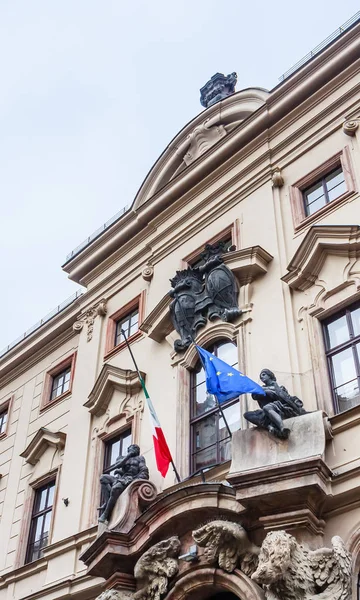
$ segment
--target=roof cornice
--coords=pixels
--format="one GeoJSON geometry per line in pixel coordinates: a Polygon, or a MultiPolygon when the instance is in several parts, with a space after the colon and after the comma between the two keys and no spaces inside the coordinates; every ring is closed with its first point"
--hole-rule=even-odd
{"type": "MultiPolygon", "coordinates": [[[[347,31],[324,50],[278,86],[269,94],[264,104],[235,129],[168,183],[152,197],[139,207],[133,205],[132,209],[76,256],[64,265],[64,269],[74,281],[80,282],[82,278],[117,249],[149,224],[151,220],[182,195],[213,172],[241,148],[284,117],[291,111],[343,71],[360,57],[360,23],[347,31]]],[[[205,119],[207,110],[202,113],[205,119]]]]}

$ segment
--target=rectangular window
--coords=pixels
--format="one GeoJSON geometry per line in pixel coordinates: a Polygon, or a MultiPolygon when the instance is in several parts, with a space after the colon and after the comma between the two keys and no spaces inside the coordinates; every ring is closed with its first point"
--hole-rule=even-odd
{"type": "Polygon", "coordinates": [[[0,435],[3,434],[5,434],[6,430],[7,423],[8,419],[8,408],[5,408],[7,409],[1,411],[0,414],[0,435]]]}
{"type": "Polygon", "coordinates": [[[49,535],[52,513],[55,488],[55,480],[45,485],[35,491],[35,496],[32,516],[31,521],[29,538],[26,556],[26,563],[29,563],[42,557],[44,548],[48,545],[49,539],[49,535]]]}
{"type": "Polygon", "coordinates": [[[116,346],[123,342],[125,338],[123,337],[122,330],[124,331],[127,338],[133,335],[138,331],[139,319],[139,311],[138,306],[136,309],[123,317],[116,322],[115,335],[115,346],[116,346]]]}
{"type": "Polygon", "coordinates": [[[342,412],[360,404],[360,304],[355,304],[331,317],[324,322],[324,330],[326,351],[335,407],[335,412],[342,412]]]}
{"type": "Polygon", "coordinates": [[[339,167],[320,179],[308,188],[303,190],[303,194],[306,216],[311,215],[330,202],[336,199],[344,193],[346,192],[346,185],[343,171],[341,167],[339,167]]]}
{"type": "MultiPolygon", "coordinates": [[[[191,430],[191,472],[195,474],[198,470],[209,468],[231,459],[231,439],[223,417],[219,411],[215,397],[206,391],[204,368],[199,364],[197,369],[191,375],[191,420],[190,424],[191,430]]],[[[231,342],[221,342],[212,346],[211,351],[223,361],[237,368],[237,347],[231,342]]],[[[240,412],[238,399],[234,399],[222,404],[224,416],[232,432],[240,428],[240,412]]]]}
{"type": "Polygon", "coordinates": [[[71,367],[69,367],[62,371],[60,373],[53,377],[52,382],[52,386],[50,399],[51,401],[68,391],[70,387],[71,367]]]}
{"type": "Polygon", "coordinates": [[[290,186],[290,199],[294,225],[295,229],[301,228],[320,218],[324,214],[349,198],[356,192],[355,179],[351,160],[349,147],[345,146],[343,149],[290,186]]]}
{"type": "Polygon", "coordinates": [[[105,442],[105,450],[104,463],[103,474],[113,474],[115,466],[116,460],[119,456],[126,456],[128,448],[131,444],[132,436],[130,429],[116,436],[105,442]]]}
{"type": "Polygon", "coordinates": [[[58,401],[69,395],[71,393],[74,376],[76,357],[76,352],[68,357],[46,373],[42,396],[40,410],[44,410],[58,401]]]}
{"type": "Polygon", "coordinates": [[[144,315],[144,310],[145,290],[141,294],[123,306],[108,318],[105,349],[105,357],[118,352],[125,347],[125,340],[122,334],[122,329],[131,343],[142,336],[140,328],[144,315]]]}

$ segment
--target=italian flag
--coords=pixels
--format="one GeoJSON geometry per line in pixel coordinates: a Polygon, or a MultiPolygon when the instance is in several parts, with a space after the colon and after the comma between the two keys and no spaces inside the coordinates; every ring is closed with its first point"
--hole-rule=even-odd
{"type": "Polygon", "coordinates": [[[172,461],[172,457],[158,419],[155,410],[144,383],[143,379],[141,378],[141,383],[150,413],[150,418],[152,427],[154,448],[157,466],[158,470],[164,478],[166,476],[169,466],[172,461]]]}

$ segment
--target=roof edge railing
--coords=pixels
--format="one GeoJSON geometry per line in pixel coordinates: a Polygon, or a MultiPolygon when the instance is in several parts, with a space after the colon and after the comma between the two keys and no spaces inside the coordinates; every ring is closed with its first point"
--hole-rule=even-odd
{"type": "Polygon", "coordinates": [[[65,264],[77,255],[93,241],[97,238],[107,229],[129,210],[129,206],[127,204],[124,208],[119,211],[99,228],[96,230],[82,242],[73,250],[66,256],[65,264]]]}
{"type": "Polygon", "coordinates": [[[83,291],[80,289],[73,294],[61,303],[44,317],[26,331],[23,334],[0,351],[0,358],[2,357],[22,341],[30,336],[34,332],[61,312],[66,308],[72,304],[78,298],[83,294],[83,291]]]}
{"type": "Polygon", "coordinates": [[[301,59],[287,71],[279,77],[279,81],[281,82],[285,80],[302,66],[318,54],[328,45],[358,21],[360,20],[360,11],[359,11],[337,29],[318,45],[301,59]]]}

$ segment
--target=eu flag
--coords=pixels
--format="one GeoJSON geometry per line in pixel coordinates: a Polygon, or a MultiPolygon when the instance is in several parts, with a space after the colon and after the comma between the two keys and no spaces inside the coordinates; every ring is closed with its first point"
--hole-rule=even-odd
{"type": "Polygon", "coordinates": [[[200,356],[205,371],[207,392],[216,396],[219,404],[245,393],[256,393],[265,395],[263,388],[239,371],[201,347],[196,345],[197,350],[200,356]]]}

